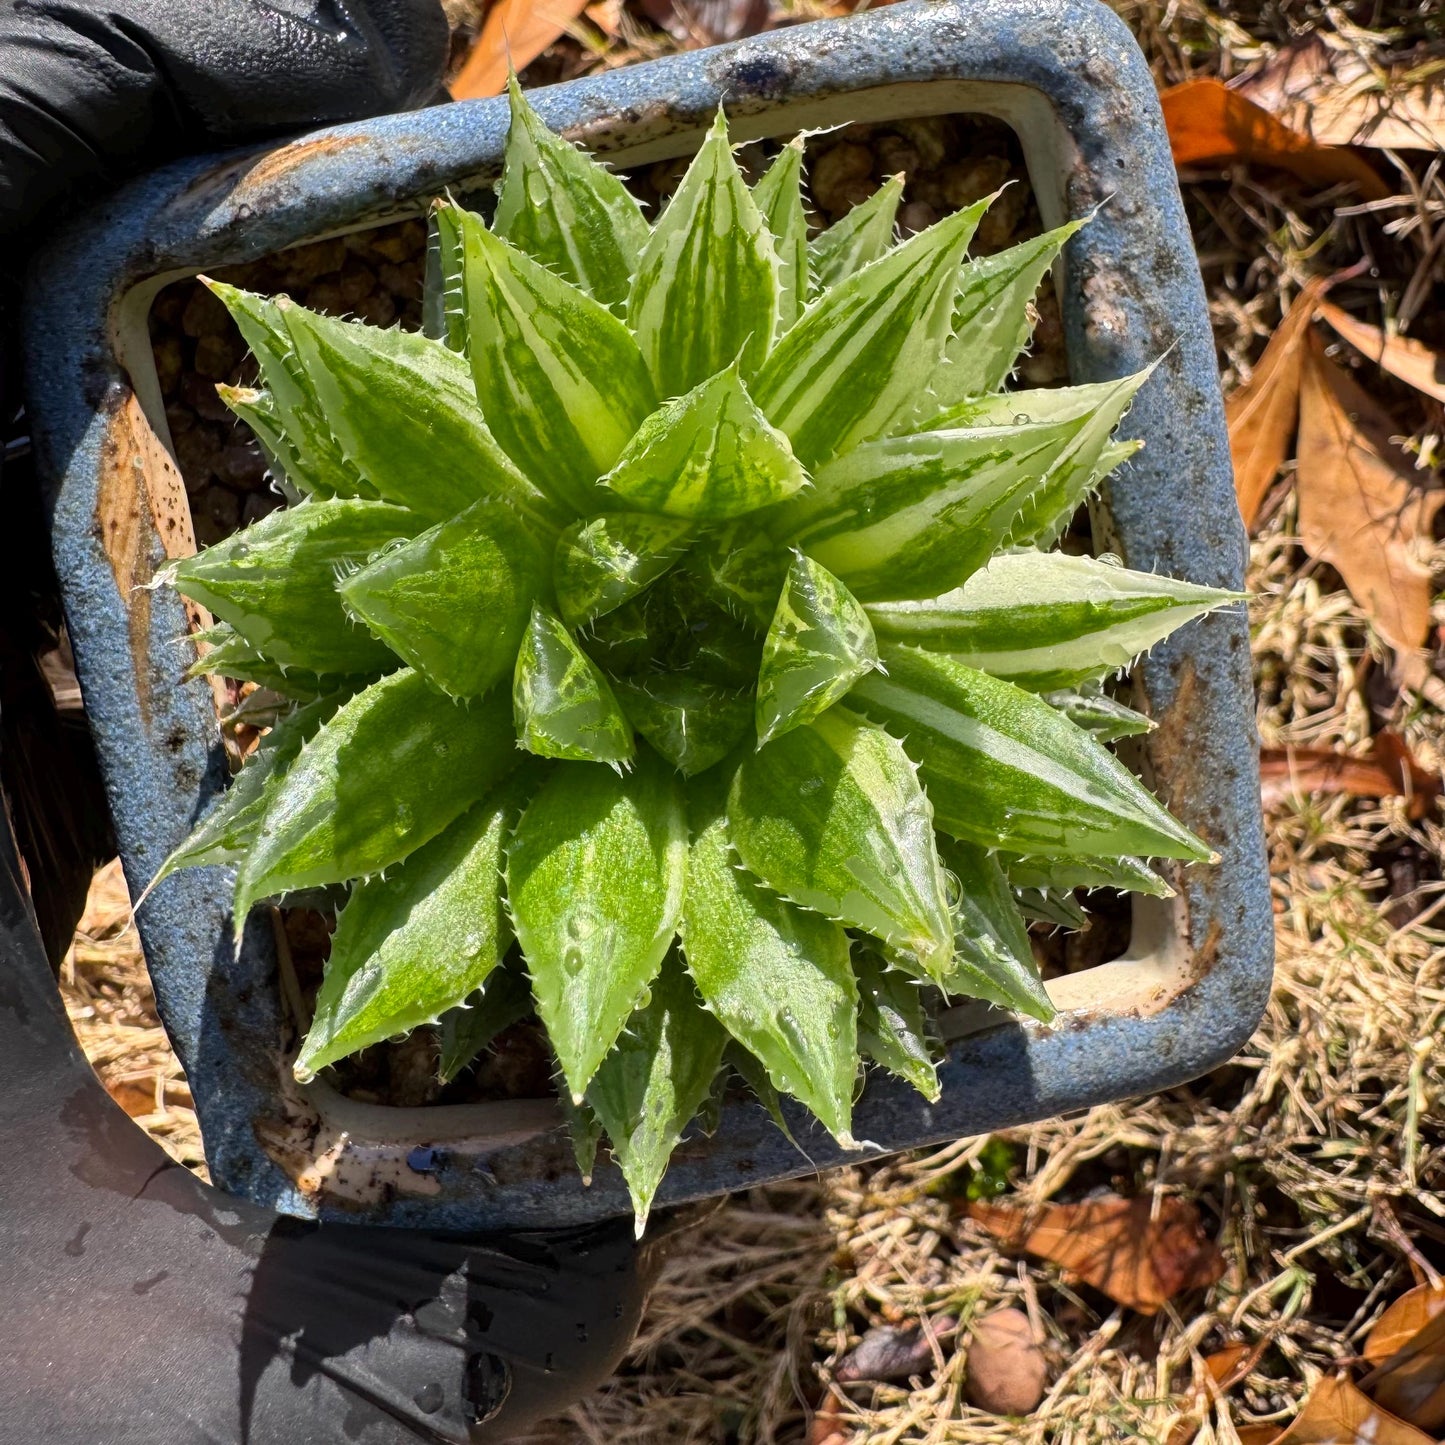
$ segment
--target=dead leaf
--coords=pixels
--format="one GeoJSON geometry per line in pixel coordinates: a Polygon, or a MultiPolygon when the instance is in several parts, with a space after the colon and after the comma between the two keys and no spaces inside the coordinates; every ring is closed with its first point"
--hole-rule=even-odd
{"type": "Polygon", "coordinates": [[[773,18],[771,0],[640,0],[640,8],[651,20],[680,43],[696,49],[757,34],[769,28],[773,18]]]}
{"type": "Polygon", "coordinates": [[[1322,341],[1311,333],[1302,367],[1296,488],[1302,546],[1312,557],[1333,565],[1382,638],[1399,651],[1420,647],[1429,631],[1432,581],[1426,558],[1436,512],[1445,500],[1445,491],[1422,491],[1404,453],[1391,442],[1391,417],[1343,369],[1327,357],[1322,341]]]}
{"type": "Polygon", "coordinates": [[[1236,1427],[1239,1445],[1272,1445],[1278,1436],[1278,1432],[1273,1425],[1245,1425],[1236,1427]]]}
{"type": "Polygon", "coordinates": [[[1445,1285],[1426,1285],[1411,1289],[1392,1303],[1372,1328],[1363,1349],[1363,1356],[1371,1365],[1380,1365],[1406,1345],[1435,1317],[1445,1311],[1445,1285]]]}
{"type": "Polygon", "coordinates": [[[1160,96],[1175,165],[1221,166],[1239,162],[1268,165],[1287,170],[1309,185],[1327,186],[1344,181],[1355,185],[1367,199],[1382,199],[1391,193],[1379,174],[1367,162],[1347,148],[1322,145],[1284,123],[1247,96],[1212,78],[1199,78],[1168,88],[1160,96]]]}
{"type": "Polygon", "coordinates": [[[1322,145],[1361,145],[1390,149],[1445,149],[1445,59],[1426,55],[1394,65],[1388,72],[1374,69],[1351,47],[1316,32],[1284,46],[1259,66],[1232,82],[1230,88],[1263,106],[1284,123],[1322,145]]]}
{"type": "Polygon", "coordinates": [[[605,35],[610,39],[617,39],[621,32],[623,0],[592,0],[585,6],[584,15],[605,35]]]}
{"type": "Polygon", "coordinates": [[[1322,302],[1316,306],[1316,314],[1323,319],[1345,340],[1388,372],[1428,396],[1445,403],[1445,355],[1415,339],[1386,333],[1377,327],[1359,320],[1332,303],[1322,302]]]}
{"type": "Polygon", "coordinates": [[[1176,1197],[1127,1199],[1113,1194],[1070,1204],[1048,1204],[1035,1211],[1012,1205],[978,1201],[968,1204],[968,1215],[1010,1249],[1023,1250],[1054,1262],[1118,1302],[1147,1316],[1156,1313],[1166,1301],[1186,1290],[1211,1285],[1224,1275],[1225,1262],[1217,1247],[1204,1235],[1196,1206],[1176,1197]]]}
{"type": "Polygon", "coordinates": [[[808,1445],[846,1445],[853,1432],[843,1421],[841,1403],[837,1396],[830,1391],[825,1397],[812,1419],[808,1435],[808,1445]]]}
{"type": "Polygon", "coordinates": [[[1403,738],[1393,732],[1383,731],[1373,740],[1369,754],[1355,755],[1317,748],[1262,748],[1260,764],[1262,802],[1269,809],[1296,795],[1344,795],[1374,798],[1404,796],[1409,799],[1408,815],[1418,821],[1434,806],[1442,791],[1441,776],[1422,767],[1410,752],[1403,738]]]}
{"type": "Polygon", "coordinates": [[[449,87],[454,99],[478,99],[500,94],[506,86],[509,64],[520,72],[567,31],[586,7],[587,0],[498,0],[489,11],[468,58],[449,87]]]}
{"type": "Polygon", "coordinates": [[[1331,278],[1319,277],[1307,281],[1271,337],[1247,385],[1235,391],[1225,404],[1237,498],[1246,529],[1252,526],[1260,506],[1287,458],[1297,429],[1303,346],[1316,306],[1331,284],[1331,278]]]}
{"type": "Polygon", "coordinates": [[[107,1091],[115,1102],[132,1118],[138,1118],[155,1113],[157,1108],[155,1083],[152,1077],[148,1080],[125,1079],[113,1080],[106,1084],[107,1091]]]}
{"type": "MultiPolygon", "coordinates": [[[[1362,1388],[1372,1388],[1375,1403],[1434,1436],[1445,1424],[1445,1306],[1436,1304],[1436,1311],[1362,1382],[1362,1388]]],[[[1412,1313],[1418,1320],[1430,1307],[1430,1301],[1424,1300],[1401,1314],[1412,1313]]],[[[1396,1304],[1403,1305],[1417,1289],[1396,1304]]]]}
{"type": "Polygon", "coordinates": [[[1286,1430],[1272,1436],[1261,1433],[1271,1427],[1246,1427],[1238,1432],[1242,1445],[1436,1445],[1429,1436],[1383,1409],[1367,1397],[1344,1376],[1323,1378],[1316,1384],[1298,1417],[1286,1430]]]}

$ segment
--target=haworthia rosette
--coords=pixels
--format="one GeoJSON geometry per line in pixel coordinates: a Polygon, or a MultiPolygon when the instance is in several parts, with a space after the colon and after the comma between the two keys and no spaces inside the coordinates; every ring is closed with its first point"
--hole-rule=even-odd
{"type": "Polygon", "coordinates": [[[637,680],[616,679],[612,685],[630,722],[651,745],[687,778],[707,770],[733,751],[750,731],[753,719],[753,700],[745,693],[683,673],[660,673],[637,680]]]}

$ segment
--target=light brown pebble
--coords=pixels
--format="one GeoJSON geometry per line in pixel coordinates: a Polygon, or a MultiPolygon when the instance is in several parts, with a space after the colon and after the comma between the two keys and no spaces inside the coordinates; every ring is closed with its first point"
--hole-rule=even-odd
{"type": "Polygon", "coordinates": [[[158,381],[163,394],[167,396],[173,395],[180,382],[184,361],[180,338],[172,332],[166,332],[155,341],[153,348],[158,381]]]}
{"type": "Polygon", "coordinates": [[[884,133],[876,137],[873,142],[873,150],[878,163],[878,169],[885,174],[903,173],[909,177],[921,169],[922,159],[918,149],[905,138],[896,134],[884,133]]]}
{"type": "Polygon", "coordinates": [[[301,287],[340,268],[346,258],[347,249],[344,238],[331,238],[307,244],[283,253],[276,259],[282,268],[282,285],[286,288],[301,287]]]}
{"type": "Polygon", "coordinates": [[[977,232],[975,250],[988,255],[1011,244],[1028,202],[1028,194],[1023,186],[1016,184],[1001,192],[981,221],[977,232]]]}
{"type": "Polygon", "coordinates": [[[213,380],[224,380],[231,375],[243,355],[243,347],[238,338],[231,335],[204,335],[197,340],[193,360],[193,368],[200,376],[213,380]]]}
{"type": "Polygon", "coordinates": [[[898,216],[898,225],[904,236],[909,236],[926,229],[937,221],[938,213],[932,206],[920,201],[910,201],[901,207],[898,216]]]}
{"type": "Polygon", "coordinates": [[[1048,1371],[1044,1353],[1035,1340],[1028,1316],[1017,1309],[999,1309],[982,1316],[973,1325],[966,1353],[965,1396],[973,1406],[1000,1416],[1025,1416],[1036,1408],[1046,1392],[1048,1371]]]}
{"type": "Polygon", "coordinates": [[[197,338],[207,335],[220,335],[230,331],[232,324],[224,305],[204,286],[197,282],[187,300],[181,316],[181,328],[187,336],[197,338]]]}
{"type": "Polygon", "coordinates": [[[1009,162],[1001,156],[976,157],[947,166],[942,172],[940,178],[942,194],[946,204],[954,209],[961,209],[993,193],[1008,178],[1009,162]]]}
{"type": "Polygon", "coordinates": [[[840,142],[822,153],[811,167],[810,181],[814,202],[824,210],[833,213],[848,209],[844,191],[856,189],[858,183],[871,177],[873,166],[873,153],[868,147],[851,142],[840,142]]]}

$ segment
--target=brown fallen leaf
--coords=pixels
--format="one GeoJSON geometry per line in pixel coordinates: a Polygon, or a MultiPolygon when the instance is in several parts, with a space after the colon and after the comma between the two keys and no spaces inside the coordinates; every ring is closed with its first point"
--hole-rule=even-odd
{"type": "Polygon", "coordinates": [[[1042,1400],[1048,1385],[1048,1367],[1046,1357],[1035,1338],[1028,1315],[1018,1309],[1004,1308],[986,1313],[973,1323],[966,1351],[964,1393],[969,1403],[992,1414],[1003,1416],[1022,1416],[1030,1414],[1042,1400]]]}
{"type": "Polygon", "coordinates": [[[1211,1285],[1224,1275],[1225,1261],[1216,1246],[1204,1235],[1196,1206],[1176,1197],[1126,1199],[1116,1195],[1107,1195],[1073,1204],[1047,1204],[1037,1211],[1004,1203],[970,1202],[967,1214],[1008,1248],[1026,1251],[1054,1262],[1123,1305],[1147,1315],[1155,1314],[1165,1302],[1186,1290],[1211,1285]]]}
{"type": "Polygon", "coordinates": [[[1236,1427],[1239,1445],[1272,1445],[1277,1438],[1279,1433],[1273,1425],[1245,1425],[1236,1427]]]}
{"type": "Polygon", "coordinates": [[[1231,1344],[1203,1359],[1203,1366],[1207,1381],[1196,1380],[1183,1418],[1174,1425],[1164,1445],[1189,1445],[1199,1433],[1213,1397],[1226,1392],[1245,1378],[1258,1362],[1270,1342],[1267,1336],[1252,1346],[1241,1343],[1231,1344]]]}
{"type": "Polygon", "coordinates": [[[1413,63],[1409,58],[1386,71],[1373,68],[1347,43],[1332,44],[1327,36],[1314,32],[1280,48],[1274,55],[1230,84],[1230,88],[1258,103],[1286,124],[1322,145],[1359,145],[1395,149],[1445,149],[1445,59],[1424,55],[1413,63]]]}
{"type": "Polygon", "coordinates": [[[1369,754],[1352,755],[1319,748],[1262,748],[1260,766],[1262,800],[1266,808],[1275,807],[1289,798],[1304,795],[1338,795],[1377,798],[1401,796],[1409,798],[1408,815],[1417,821],[1434,807],[1442,791],[1441,776],[1420,766],[1399,734],[1384,730],[1373,740],[1369,754]]]}
{"type": "Polygon", "coordinates": [[[1268,1435],[1263,1432],[1273,1427],[1250,1426],[1238,1431],[1242,1445],[1436,1445],[1431,1437],[1380,1407],[1343,1376],[1323,1378],[1317,1383],[1296,1420],[1281,1433],[1268,1435]]]}
{"type": "MultiPolygon", "coordinates": [[[[1362,1388],[1371,1388],[1376,1404],[1434,1436],[1445,1426],[1445,1308],[1436,1311],[1362,1382],[1362,1388]]],[[[1430,1301],[1424,1300],[1410,1311],[1418,1318],[1430,1308],[1430,1301]]]]}
{"type": "Polygon", "coordinates": [[[808,1434],[808,1445],[846,1445],[853,1432],[843,1421],[841,1403],[837,1396],[830,1391],[825,1397],[812,1419],[808,1434]]]}
{"type": "Polygon", "coordinates": [[[1359,320],[1332,303],[1322,302],[1316,306],[1316,314],[1323,319],[1345,340],[1388,372],[1424,394],[1445,403],[1445,355],[1415,339],[1386,333],[1377,327],[1359,320]]]}
{"type": "Polygon", "coordinates": [[[1296,489],[1302,545],[1311,556],[1334,566],[1382,638],[1398,651],[1420,647],[1429,631],[1432,594],[1431,572],[1424,554],[1430,543],[1435,515],[1445,498],[1445,490],[1423,491],[1405,454],[1391,442],[1392,421],[1384,409],[1327,355],[1320,337],[1310,334],[1302,368],[1296,489]]]}
{"type": "Polygon", "coordinates": [[[497,0],[486,16],[483,26],[464,65],[449,87],[454,99],[478,99],[500,94],[506,86],[509,64],[520,72],[567,31],[586,7],[587,0],[497,0]]]}
{"type": "Polygon", "coordinates": [[[1411,1341],[1431,1320],[1445,1311],[1445,1285],[1424,1284],[1410,1290],[1390,1304],[1370,1331],[1363,1349],[1363,1356],[1371,1365],[1380,1365],[1411,1341]]]}
{"type": "Polygon", "coordinates": [[[1225,404],[1238,504],[1246,528],[1250,528],[1283,463],[1288,459],[1297,428],[1304,344],[1316,306],[1331,284],[1332,278],[1318,277],[1306,282],[1270,339],[1247,385],[1234,392],[1225,404]]]}
{"type": "Polygon", "coordinates": [[[1327,186],[1342,182],[1353,183],[1367,199],[1382,199],[1391,193],[1377,171],[1347,147],[1324,146],[1285,124],[1249,97],[1213,78],[1199,78],[1168,88],[1160,96],[1175,165],[1220,166],[1241,162],[1268,165],[1287,170],[1309,185],[1327,186]]]}
{"type": "Polygon", "coordinates": [[[155,1082],[152,1078],[144,1081],[131,1079],[114,1080],[106,1084],[107,1091],[115,1102],[133,1119],[155,1113],[157,1108],[155,1082]]]}

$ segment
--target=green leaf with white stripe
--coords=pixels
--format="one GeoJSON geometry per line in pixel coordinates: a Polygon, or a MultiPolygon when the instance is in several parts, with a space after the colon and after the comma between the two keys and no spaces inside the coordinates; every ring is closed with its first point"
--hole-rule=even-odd
{"type": "Polygon", "coordinates": [[[627,298],[631,277],[650,230],[638,203],[619,178],[585,152],[546,129],[511,76],[508,85],[511,121],[493,231],[615,311],[627,298]]]}
{"type": "Polygon", "coordinates": [[[1088,914],[1072,894],[1067,892],[1059,893],[1033,888],[1017,888],[1014,893],[1017,907],[1024,917],[1031,922],[1047,924],[1066,931],[1085,931],[1089,926],[1088,914]]]}
{"type": "Polygon", "coordinates": [[[690,390],[737,360],[743,377],[751,377],[768,354],[777,320],[779,297],[779,262],[770,231],[739,171],[729,143],[726,119],[720,109],[712,127],[644,246],[627,303],[627,316],[660,395],[673,396],[690,390]]]}
{"type": "Polygon", "coordinates": [[[813,722],[781,736],[745,758],[734,779],[727,809],[732,839],[744,864],[772,890],[818,913],[879,937],[896,953],[908,955],[931,977],[943,977],[953,953],[952,931],[942,873],[934,841],[932,810],[904,748],[885,733],[834,708],[813,722]]]}
{"type": "Polygon", "coordinates": [[[340,911],[313,1019],[294,1068],[299,1078],[309,1077],[326,1065],[377,1042],[436,1021],[486,982],[510,945],[511,931],[500,895],[506,835],[519,812],[530,782],[514,775],[388,875],[357,884],[340,911]]]}
{"type": "Polygon", "coordinates": [[[336,584],[343,604],[390,648],[453,697],[476,697],[510,674],[536,598],[546,590],[549,570],[542,542],[510,507],[486,499],[398,547],[387,549],[363,568],[336,584]]]}
{"type": "Polygon", "coordinates": [[[955,840],[940,840],[940,855],[959,886],[954,911],[956,952],[950,973],[942,985],[947,993],[980,998],[1048,1022],[1056,1013],[1043,985],[1026,930],[1008,880],[998,858],[982,848],[955,840]]]}
{"type": "Polygon", "coordinates": [[[860,948],[855,964],[859,1004],[857,1036],[859,1052],[910,1084],[930,1102],[936,1102],[941,1092],[929,1042],[929,1034],[919,982],[901,970],[890,967],[873,949],[860,948]]]}
{"type": "Polygon", "coordinates": [[[878,665],[877,645],[867,612],[847,588],[818,562],[796,550],[764,644],[756,695],[756,724],[759,745],[816,718],[846,694],[857,679],[878,665]]]}
{"type": "Polygon", "coordinates": [[[814,488],[769,515],[769,529],[806,551],[842,579],[857,596],[868,602],[933,595],[962,581],[995,553],[1038,492],[1052,487],[1051,470],[1072,444],[1082,423],[1066,422],[1035,427],[940,431],[865,443],[820,468],[814,488]]]}
{"type": "Polygon", "coordinates": [[[258,837],[237,875],[235,917],[238,935],[252,902],[265,897],[369,876],[397,863],[437,836],[512,770],[518,760],[507,701],[502,690],[465,708],[442,695],[419,673],[407,668],[375,683],[345,703],[304,747],[286,776],[286,786],[270,801],[258,837]]]}
{"type": "Polygon", "coordinates": [[[778,260],[779,300],[776,334],[781,334],[795,323],[809,294],[809,275],[807,221],[802,195],[803,139],[800,135],[785,145],[753,189],[753,200],[772,234],[778,260]]]}
{"type": "Polygon", "coordinates": [[[606,1130],[613,1158],[626,1179],[634,1210],[636,1236],[642,1237],[653,1200],[671,1155],[686,1128],[710,1094],[727,1037],[721,1025],[700,1006],[690,980],[675,955],[667,960],[652,987],[649,1001],[640,1008],[588,1087],[587,1101],[606,1130]]]}
{"type": "Polygon", "coordinates": [[[613,681],[614,690],[629,720],[646,741],[687,778],[707,770],[733,751],[750,732],[753,720],[753,700],[748,693],[732,689],[683,673],[670,672],[613,681]]]}
{"type": "Polygon", "coordinates": [[[1106,749],[1037,696],[943,656],[914,648],[884,645],[880,650],[887,677],[875,671],[856,684],[849,703],[907,739],[908,752],[917,760],[940,830],[976,844],[1022,853],[1164,856],[1203,861],[1212,851],[1166,811],[1106,749]]]}
{"type": "Polygon", "coordinates": [[[642,423],[613,469],[603,479],[603,485],[627,506],[688,519],[727,520],[781,501],[799,491],[808,480],[783,434],[772,427],[751,397],[735,363],[659,409],[642,423]]]}
{"type": "Polygon", "coordinates": [[[898,246],[821,297],[778,342],[751,390],[767,417],[788,436],[800,461],[809,469],[887,431],[900,416],[912,413],[917,397],[941,359],[951,327],[959,264],[988,203],[984,201],[946,218],[898,246]]]}
{"type": "Polygon", "coordinates": [[[277,422],[283,431],[287,449],[284,461],[288,477],[297,487],[321,497],[375,497],[375,491],[348,462],[333,435],[324,409],[298,355],[278,302],[204,277],[200,278],[227,309],[260,368],[277,422]]]}
{"type": "Polygon", "coordinates": [[[347,615],[335,589],[334,572],[359,563],[397,540],[409,538],[422,528],[424,520],[403,509],[382,503],[340,499],[307,503],[273,513],[195,555],[165,564],[157,576],[211,611],[273,662],[315,673],[360,674],[381,672],[395,665],[394,653],[347,615]]]}
{"type": "MultiPolygon", "coordinates": [[[[1033,325],[1032,303],[1041,282],[1064,245],[1087,221],[1076,220],[996,254],[974,259],[962,268],[954,321],[954,333],[946,347],[946,366],[932,379],[929,403],[935,413],[966,399],[997,391],[1004,384],[1029,340],[1033,325]]],[[[927,407],[920,407],[919,416],[927,415],[927,407]]]]}
{"type": "Polygon", "coordinates": [[[425,264],[422,309],[422,333],[428,338],[441,342],[454,352],[465,355],[467,331],[464,300],[463,257],[457,208],[435,201],[427,215],[428,237],[425,264]]]}
{"type": "Polygon", "coordinates": [[[281,310],[298,355],[343,454],[382,499],[407,507],[432,522],[448,518],[482,497],[500,500],[533,517],[539,530],[557,526],[557,511],[504,454],[484,423],[466,361],[444,345],[416,333],[340,321],[282,300],[281,310]]]}
{"type": "Polygon", "coordinates": [[[754,523],[746,520],[711,530],[695,546],[692,557],[709,591],[730,613],[761,633],[770,625],[790,563],[789,554],[754,523]]]}
{"type": "Polygon", "coordinates": [[[257,837],[268,807],[284,783],[285,775],[307,741],[337,711],[343,696],[326,696],[296,709],[273,727],[190,835],[165,859],[146,891],[180,868],[227,864],[241,860],[257,837]]]}
{"type": "Polygon", "coordinates": [[[514,664],[513,703],[518,741],[523,748],[543,757],[621,764],[631,759],[635,751],[631,727],[603,673],[579,646],[561,619],[535,603],[514,664]]]}
{"type": "Polygon", "coordinates": [[[736,864],[725,809],[727,778],[699,790],[692,795],[692,837],[681,933],[687,965],[708,1007],[732,1036],[763,1064],[774,1086],[802,1101],[842,1144],[851,1145],[851,1112],[856,1072],[858,996],[851,967],[849,938],[841,925],[799,907],[765,888],[736,864]]]}
{"type": "Polygon", "coordinates": [[[1125,737],[1143,735],[1153,731],[1156,725],[1151,719],[1111,697],[1099,692],[1061,690],[1044,694],[1045,700],[1079,726],[1088,731],[1101,743],[1108,743],[1125,737]]]}
{"type": "Polygon", "coordinates": [[[1004,854],[998,856],[1011,885],[1016,888],[1069,892],[1079,888],[1091,889],[1106,888],[1164,898],[1175,897],[1175,890],[1141,859],[1129,857],[1109,858],[1064,858],[1026,857],[1004,854]]]}
{"type": "MultiPolygon", "coordinates": [[[[514,951],[488,974],[482,985],[461,1004],[447,1011],[441,1019],[438,1077],[442,1083],[450,1083],[475,1063],[483,1051],[505,1030],[532,1012],[533,1004],[530,981],[518,955],[514,951]]],[[[510,922],[507,918],[505,927],[510,934],[510,922]]]]}
{"type": "Polygon", "coordinates": [[[998,556],[958,589],[931,600],[872,604],[867,612],[880,638],[948,654],[966,665],[1035,692],[1075,687],[1118,671],[1184,624],[1214,609],[1241,600],[1242,594],[1204,587],[1086,557],[1052,553],[1023,552],[998,556]]]}
{"type": "Polygon", "coordinates": [[[486,230],[476,216],[460,211],[469,358],[479,403],[498,444],[536,487],[577,513],[589,515],[604,507],[606,496],[595,480],[612,467],[642,420],[656,408],[656,397],[641,354],[627,327],[599,302],[486,230]]]}
{"type": "Polygon", "coordinates": [[[639,595],[670,570],[684,554],[694,535],[693,529],[687,520],[653,514],[612,512],[573,524],[559,536],[553,562],[553,577],[560,613],[569,626],[580,626],[610,612],[639,595]]]}
{"type": "Polygon", "coordinates": [[[1137,444],[1110,445],[1110,438],[1138,391],[1154,370],[1154,366],[1121,380],[1073,387],[997,394],[965,401],[930,421],[929,430],[1081,423],[1067,449],[1053,464],[1044,483],[1033,490],[1008,539],[1012,546],[1051,547],[1087,496],[1094,491],[1105,474],[1137,449],[1137,444]]]}
{"type": "Polygon", "coordinates": [[[904,177],[900,174],[888,178],[878,190],[817,236],[809,245],[809,258],[812,281],[811,294],[816,295],[837,285],[884,255],[894,243],[897,213],[904,187],[904,177]]]}
{"type": "Polygon", "coordinates": [[[532,981],[538,1009],[573,1097],[580,1099],[635,1008],[641,1007],[674,937],[682,908],[688,829],[680,786],[672,770],[652,753],[643,753],[626,776],[594,765],[565,763],[556,767],[528,807],[514,833],[507,860],[507,896],[532,981]]]}

